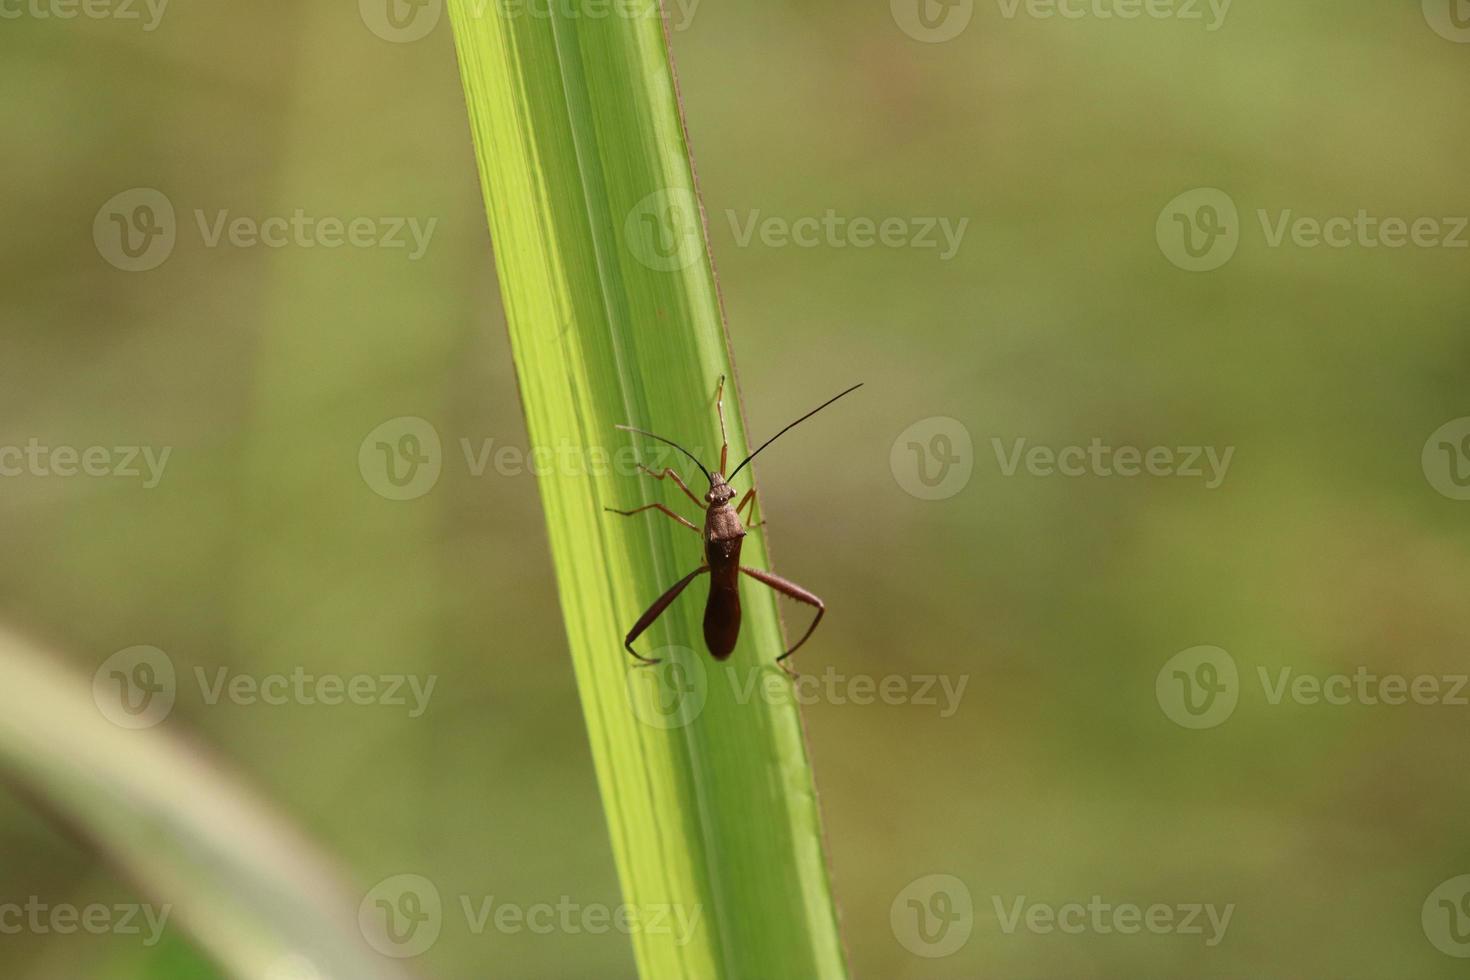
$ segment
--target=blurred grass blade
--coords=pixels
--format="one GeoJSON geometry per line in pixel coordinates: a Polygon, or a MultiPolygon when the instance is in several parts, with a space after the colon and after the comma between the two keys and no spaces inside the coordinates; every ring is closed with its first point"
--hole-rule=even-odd
{"type": "Polygon", "coordinates": [[[125,730],[108,721],[99,710],[90,685],[21,638],[0,629],[0,658],[6,681],[0,685],[0,768],[49,812],[94,843],[156,902],[170,906],[169,923],[182,925],[232,976],[388,980],[404,976],[368,946],[355,924],[356,901],[341,891],[319,858],[268,811],[199,756],[158,729],[125,730]]]}
{"type": "MultiPolygon", "coordinates": [[[[531,445],[554,461],[539,477],[566,627],[626,901],[644,913],[666,905],[696,924],[691,932],[634,929],[635,952],[643,977],[843,977],[846,971],[828,884],[813,783],[790,683],[773,663],[784,646],[773,594],[746,588],[744,630],[731,662],[716,665],[703,654],[698,588],[681,597],[641,641],[671,661],[652,671],[632,671],[621,638],[650,602],[700,562],[699,538],[656,512],[629,519],[602,510],[659,500],[693,509],[670,485],[637,477],[624,447],[637,444],[649,463],[658,443],[614,431],[617,422],[648,428],[682,442],[713,469],[720,440],[712,398],[717,377],[732,370],[657,3],[555,4],[551,8],[450,0],[450,9],[531,445]]],[[[727,391],[732,461],[743,458],[746,442],[733,383],[727,391]]],[[[766,565],[761,531],[745,539],[745,563],[766,565]]],[[[658,462],[692,472],[687,460],[672,454],[658,462]]]]}

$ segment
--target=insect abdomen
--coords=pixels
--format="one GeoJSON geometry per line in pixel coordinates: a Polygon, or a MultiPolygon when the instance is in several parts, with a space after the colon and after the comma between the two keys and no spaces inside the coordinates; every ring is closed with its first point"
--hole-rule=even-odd
{"type": "Polygon", "coordinates": [[[738,639],[741,621],[741,609],[738,589],[729,589],[714,587],[709,594],[704,617],[704,637],[709,652],[717,660],[725,660],[733,651],[738,639]]]}

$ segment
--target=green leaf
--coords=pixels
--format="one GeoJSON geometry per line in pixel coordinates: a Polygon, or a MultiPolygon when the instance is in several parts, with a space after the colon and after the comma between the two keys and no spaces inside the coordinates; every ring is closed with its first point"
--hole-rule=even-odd
{"type": "MultiPolygon", "coordinates": [[[[4,663],[5,683],[0,685],[0,768],[55,817],[90,841],[157,903],[168,906],[167,926],[180,925],[231,975],[242,977],[350,977],[365,980],[393,980],[404,976],[394,963],[370,948],[352,915],[358,905],[310,846],[213,764],[159,727],[129,728],[116,700],[104,715],[111,679],[105,672],[90,686],[27,640],[0,629],[0,662],[4,663]]],[[[171,665],[153,675],[169,700],[156,703],[166,710],[172,703],[171,665]]]]}
{"type": "MultiPolygon", "coordinates": [[[[697,924],[689,936],[648,926],[631,933],[643,977],[845,977],[846,973],[827,876],[813,782],[791,682],[773,662],[785,647],[774,595],[754,582],[742,582],[745,624],[732,660],[717,664],[703,652],[700,580],[640,640],[645,653],[664,647],[668,663],[650,670],[634,670],[621,640],[645,607],[700,562],[700,538],[654,510],[628,519],[603,512],[659,501],[695,519],[699,511],[668,481],[654,481],[633,471],[630,446],[655,468],[672,464],[704,491],[692,464],[649,440],[613,430],[622,422],[678,440],[715,469],[720,441],[713,399],[717,378],[733,373],[658,8],[653,2],[555,4],[532,15],[526,5],[450,0],[450,10],[530,439],[545,461],[539,479],[565,622],[625,900],[645,915],[667,905],[697,924]]],[[[732,467],[747,444],[733,381],[726,389],[732,467]]],[[[763,529],[745,538],[743,563],[766,567],[763,529]]]]}

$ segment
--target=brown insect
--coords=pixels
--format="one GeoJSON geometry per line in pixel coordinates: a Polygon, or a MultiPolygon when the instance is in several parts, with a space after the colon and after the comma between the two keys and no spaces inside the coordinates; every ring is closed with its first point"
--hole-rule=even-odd
{"type": "MultiPolygon", "coordinates": [[[[631,645],[695,578],[707,572],[711,574],[711,586],[705,609],[703,628],[707,649],[717,661],[729,657],[737,642],[742,618],[737,578],[741,572],[781,593],[816,608],[816,615],[802,638],[776,660],[785,661],[810,637],[826,610],[822,600],[799,586],[769,572],[739,565],[743,537],[747,534],[739,513],[755,499],[755,488],[748,489],[734,508],[729,504],[736,494],[729,481],[765,448],[789,430],[862,385],[845,390],[780,430],[725,476],[729,446],[725,428],[722,397],[724,376],[717,385],[716,398],[722,438],[719,470],[711,474],[693,454],[672,440],[631,426],[619,425],[615,428],[645,435],[674,447],[693,461],[708,479],[709,489],[702,502],[670,466],[658,473],[640,464],[639,469],[658,480],[669,478],[698,506],[706,510],[703,532],[705,562],[668,589],[637,621],[625,638],[625,648],[644,666],[661,662],[638,654],[631,645]]],[[[701,528],[659,502],[628,510],[604,509],[628,517],[654,508],[699,534],[701,528]]],[[[765,520],[749,525],[752,529],[762,526],[765,520]]]]}

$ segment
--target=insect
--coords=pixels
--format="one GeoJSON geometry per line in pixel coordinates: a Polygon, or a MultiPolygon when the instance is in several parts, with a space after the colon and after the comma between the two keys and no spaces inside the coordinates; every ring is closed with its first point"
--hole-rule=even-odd
{"type": "MultiPolygon", "coordinates": [[[[733,508],[729,502],[737,495],[729,483],[751,460],[783,434],[862,385],[853,385],[782,429],[753,452],[726,477],[729,446],[725,428],[722,393],[725,378],[720,377],[715,395],[722,439],[719,470],[712,474],[694,455],[674,441],[651,432],[620,424],[616,428],[645,435],[674,447],[695,463],[708,479],[709,489],[701,501],[670,466],[657,473],[640,463],[639,470],[659,480],[670,479],[705,513],[703,532],[704,562],[661,595],[636,622],[625,638],[625,649],[645,667],[661,661],[641,656],[631,644],[646,631],[694,579],[709,572],[711,581],[703,622],[704,642],[715,660],[728,659],[736,644],[742,622],[738,584],[741,572],[786,596],[814,607],[817,612],[803,637],[775,661],[781,664],[808,640],[825,613],[823,600],[799,586],[769,572],[739,565],[742,540],[748,531],[742,524],[740,512],[755,499],[756,490],[750,487],[733,508]]],[[[699,534],[702,529],[660,502],[628,510],[604,509],[627,517],[655,509],[699,534]]],[[[764,520],[749,525],[752,530],[765,524],[764,520]]]]}

